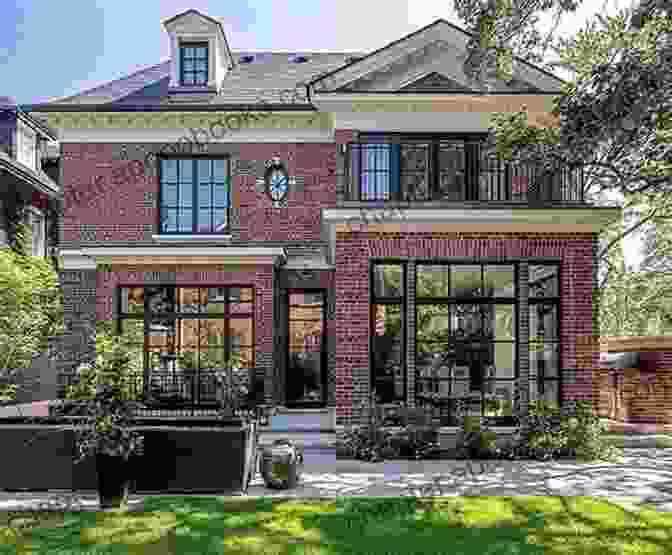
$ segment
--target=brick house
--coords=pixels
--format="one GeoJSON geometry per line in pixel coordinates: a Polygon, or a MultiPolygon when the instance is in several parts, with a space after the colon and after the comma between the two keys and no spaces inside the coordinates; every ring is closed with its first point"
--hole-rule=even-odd
{"type": "Polygon", "coordinates": [[[34,106],[60,134],[65,204],[60,242],[70,353],[92,348],[81,340],[81,321],[118,320],[121,333],[137,336],[137,355],[144,368],[144,383],[152,399],[206,406],[215,400],[213,373],[234,354],[255,395],[292,409],[331,411],[337,427],[360,421],[360,405],[374,388],[384,404],[402,401],[412,408],[438,398],[437,413],[446,427],[453,423],[455,399],[466,399],[472,412],[484,411],[503,426],[511,422],[512,403],[519,390],[524,411],[527,397],[562,402],[593,397],[591,374],[599,359],[587,340],[597,334],[595,303],[597,233],[620,209],[596,207],[584,200],[582,175],[567,169],[551,172],[501,163],[482,149],[491,112],[527,110],[534,121],[549,125],[553,94],[560,91],[562,80],[526,63],[516,61],[514,81],[498,84],[487,94],[468,83],[461,69],[468,34],[442,19],[369,54],[249,52],[232,51],[219,22],[192,9],[164,22],[173,53],[170,60],[77,95],[34,106]]]}

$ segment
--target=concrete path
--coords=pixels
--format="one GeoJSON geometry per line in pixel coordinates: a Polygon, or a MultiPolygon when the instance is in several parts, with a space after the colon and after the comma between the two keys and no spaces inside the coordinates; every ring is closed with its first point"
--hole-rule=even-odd
{"type": "MultiPolygon", "coordinates": [[[[331,498],[345,496],[483,496],[548,495],[606,497],[632,509],[644,503],[655,506],[659,510],[672,511],[672,449],[653,449],[624,449],[624,460],[618,463],[601,463],[581,464],[570,461],[541,462],[533,461],[425,461],[391,462],[376,464],[337,460],[333,453],[323,452],[307,453],[302,481],[299,487],[288,491],[267,490],[258,474],[248,490],[248,497],[274,497],[331,498]]],[[[97,510],[97,498],[95,493],[0,493],[0,510],[18,510],[51,505],[51,509],[97,510]]],[[[131,495],[130,510],[142,510],[142,500],[151,496],[131,495]]]]}

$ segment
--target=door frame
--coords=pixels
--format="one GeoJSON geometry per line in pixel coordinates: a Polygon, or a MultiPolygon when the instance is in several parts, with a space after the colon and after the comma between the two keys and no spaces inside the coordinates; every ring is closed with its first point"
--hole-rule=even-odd
{"type": "Polygon", "coordinates": [[[282,304],[283,313],[281,317],[284,332],[283,337],[282,351],[283,369],[284,374],[283,378],[284,390],[282,394],[282,399],[285,407],[294,409],[311,408],[326,408],[328,401],[328,370],[327,341],[326,341],[328,290],[322,287],[288,287],[283,289],[282,294],[286,296],[287,302],[282,304]],[[290,356],[289,343],[290,328],[289,324],[290,294],[299,292],[320,293],[322,297],[322,322],[320,364],[320,378],[322,386],[322,394],[319,401],[296,402],[288,400],[289,367],[289,360],[290,356]]]}

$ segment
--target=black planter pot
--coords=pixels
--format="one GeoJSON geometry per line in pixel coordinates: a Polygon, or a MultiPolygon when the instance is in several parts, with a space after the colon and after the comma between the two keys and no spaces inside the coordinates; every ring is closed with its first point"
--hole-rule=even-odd
{"type": "Polygon", "coordinates": [[[120,508],[127,506],[130,481],[130,465],[128,460],[123,457],[98,454],[96,457],[96,465],[98,480],[98,488],[100,504],[101,509],[120,508]]]}

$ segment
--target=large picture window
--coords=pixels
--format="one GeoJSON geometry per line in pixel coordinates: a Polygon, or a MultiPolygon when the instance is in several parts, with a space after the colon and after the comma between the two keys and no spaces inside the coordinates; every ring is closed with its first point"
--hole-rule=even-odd
{"type": "Polygon", "coordinates": [[[371,323],[372,327],[371,334],[372,387],[375,391],[381,403],[389,403],[406,400],[405,329],[405,265],[401,264],[373,264],[371,278],[371,323]]]}
{"type": "Polygon", "coordinates": [[[143,287],[122,287],[120,293],[120,330],[122,334],[132,336],[138,350],[142,350],[144,362],[144,380],[146,393],[151,400],[183,404],[204,405],[217,403],[216,372],[230,370],[238,374],[240,378],[249,384],[250,374],[254,367],[254,292],[252,287],[205,287],[147,286],[143,287]]]}
{"type": "Polygon", "coordinates": [[[517,373],[517,308],[516,269],[513,265],[457,264],[418,264],[416,278],[416,403],[444,408],[440,416],[446,425],[454,422],[456,402],[462,399],[470,413],[504,417],[512,416],[514,392],[517,373]]]}
{"type": "Polygon", "coordinates": [[[230,219],[230,177],[229,160],[225,158],[163,158],[160,167],[160,197],[161,233],[182,234],[219,234],[228,232],[230,219]]]}

